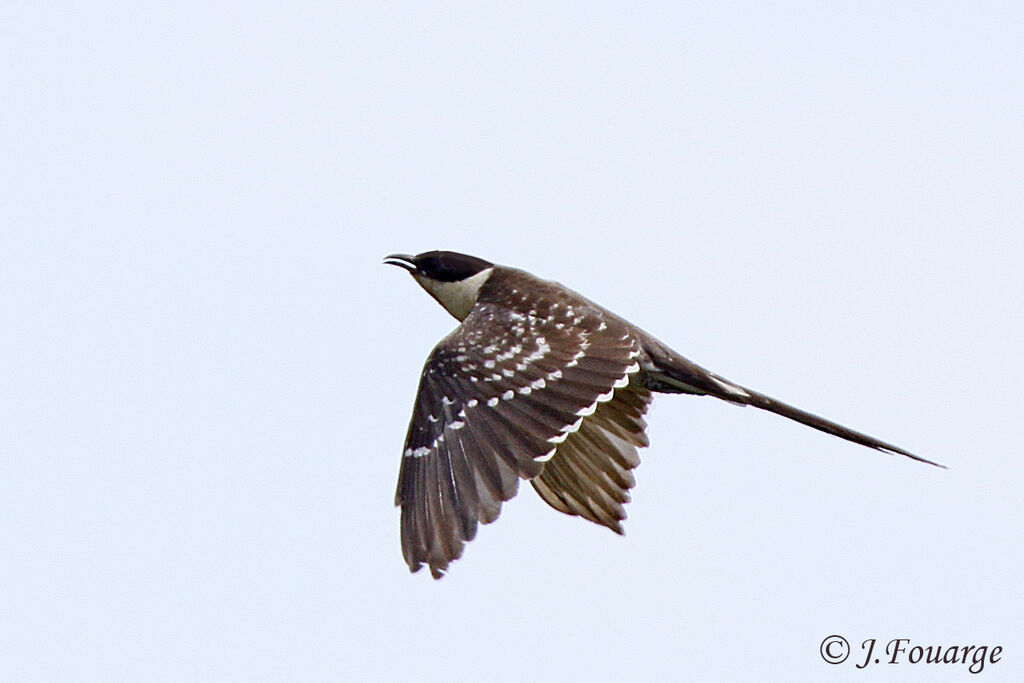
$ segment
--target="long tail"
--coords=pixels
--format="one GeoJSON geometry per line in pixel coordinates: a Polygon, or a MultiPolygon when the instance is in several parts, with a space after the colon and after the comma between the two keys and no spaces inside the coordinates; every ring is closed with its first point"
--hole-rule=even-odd
{"type": "Polygon", "coordinates": [[[757,392],[748,389],[737,387],[746,393],[747,397],[719,396],[728,400],[746,405],[751,405],[774,413],[821,431],[880,451],[902,455],[921,462],[946,469],[946,466],[917,455],[904,449],[871,436],[844,426],[757,392]]]}
{"type": "Polygon", "coordinates": [[[654,344],[644,343],[654,367],[646,369],[650,388],[656,391],[710,395],[740,405],[750,405],[782,416],[818,430],[883,452],[902,455],[946,470],[946,466],[917,455],[897,446],[841,425],[768,396],[733,383],[697,365],[651,339],[654,344]]]}

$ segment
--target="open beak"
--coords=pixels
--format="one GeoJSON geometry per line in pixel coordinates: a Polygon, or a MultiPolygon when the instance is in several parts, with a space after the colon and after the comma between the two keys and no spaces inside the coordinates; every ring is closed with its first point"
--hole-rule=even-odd
{"type": "Polygon", "coordinates": [[[385,257],[383,261],[384,264],[399,266],[411,272],[415,272],[417,269],[414,260],[414,256],[406,254],[393,254],[385,257]]]}

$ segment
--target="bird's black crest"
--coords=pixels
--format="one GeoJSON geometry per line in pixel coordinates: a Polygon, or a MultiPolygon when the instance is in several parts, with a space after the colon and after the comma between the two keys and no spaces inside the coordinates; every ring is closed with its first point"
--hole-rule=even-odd
{"type": "Polygon", "coordinates": [[[491,262],[475,257],[457,252],[436,250],[422,253],[414,257],[414,263],[418,273],[435,280],[446,282],[455,282],[463,280],[476,274],[485,269],[494,266],[491,262]]]}

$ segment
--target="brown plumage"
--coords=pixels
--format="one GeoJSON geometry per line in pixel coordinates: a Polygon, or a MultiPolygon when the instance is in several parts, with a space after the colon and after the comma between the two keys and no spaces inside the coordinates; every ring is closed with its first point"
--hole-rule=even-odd
{"type": "Polygon", "coordinates": [[[710,395],[738,405],[752,405],[856,443],[936,465],[907,451],[735,384],[687,360],[647,333],[560,284],[454,252],[429,252],[416,256],[394,255],[386,260],[405,269],[462,323],[435,347],[424,367],[403,455],[395,501],[401,508],[402,552],[412,572],[426,565],[438,579],[475,535],[478,523],[490,523],[499,516],[501,504],[516,495],[519,479],[527,479],[546,503],[566,514],[577,515],[620,533],[634,482],[632,470],[640,463],[636,448],[647,446],[645,415],[653,392],[710,395]]]}

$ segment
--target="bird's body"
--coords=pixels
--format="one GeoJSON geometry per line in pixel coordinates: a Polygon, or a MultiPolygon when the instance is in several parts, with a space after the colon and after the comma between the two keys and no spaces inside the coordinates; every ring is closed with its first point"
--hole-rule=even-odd
{"type": "Polygon", "coordinates": [[[502,503],[516,494],[519,478],[528,479],[547,504],[567,514],[577,515],[621,533],[635,466],[639,464],[636,448],[647,445],[644,416],[653,393],[683,393],[712,396],[740,405],[752,405],[868,447],[929,462],[902,449],[798,409],[734,383],[694,364],[639,328],[558,283],[543,280],[525,272],[453,252],[427,252],[418,256],[394,255],[385,261],[403,267],[462,324],[436,346],[424,368],[402,459],[395,504],[401,507],[402,551],[412,572],[427,564],[438,579],[476,533],[477,524],[495,521],[502,503]]]}

